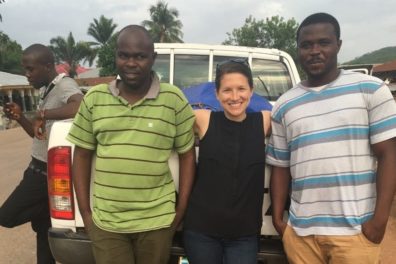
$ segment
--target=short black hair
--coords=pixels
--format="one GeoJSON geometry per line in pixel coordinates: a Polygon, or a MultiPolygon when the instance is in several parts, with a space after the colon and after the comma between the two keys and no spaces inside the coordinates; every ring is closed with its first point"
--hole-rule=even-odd
{"type": "Polygon", "coordinates": [[[41,64],[44,65],[51,64],[55,65],[55,61],[54,56],[50,48],[44,45],[40,44],[32,44],[23,51],[23,56],[34,56],[35,60],[41,64]]]}
{"type": "Polygon", "coordinates": [[[253,88],[253,79],[251,70],[248,63],[246,58],[246,62],[242,62],[242,60],[232,60],[226,61],[216,66],[216,73],[215,82],[216,90],[219,90],[220,86],[221,79],[225,74],[234,73],[239,73],[243,75],[247,78],[250,88],[253,88]]]}
{"type": "Polygon", "coordinates": [[[331,15],[327,13],[319,12],[321,13],[316,13],[311,15],[304,19],[297,29],[296,39],[298,42],[300,32],[303,27],[313,24],[322,23],[328,23],[332,25],[334,29],[337,40],[340,40],[340,27],[338,22],[336,18],[331,15]]]}

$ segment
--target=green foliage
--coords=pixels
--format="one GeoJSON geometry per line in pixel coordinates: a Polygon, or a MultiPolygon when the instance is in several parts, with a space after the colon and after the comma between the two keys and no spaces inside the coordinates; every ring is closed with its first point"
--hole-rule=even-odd
{"type": "Polygon", "coordinates": [[[4,33],[0,31],[0,71],[3,71],[16,74],[22,74],[23,72],[21,65],[22,52],[22,48],[17,42],[12,40],[4,33]]]}
{"type": "Polygon", "coordinates": [[[142,26],[146,27],[150,33],[155,43],[156,42],[168,42],[172,43],[177,42],[182,43],[183,34],[181,30],[182,26],[183,26],[181,21],[177,19],[179,15],[178,9],[172,8],[168,8],[168,4],[163,1],[158,1],[156,5],[150,6],[149,11],[151,20],[145,20],[142,22],[142,26]]]}
{"type": "Polygon", "coordinates": [[[258,21],[251,16],[245,19],[245,24],[240,28],[233,29],[232,33],[226,33],[229,38],[222,43],[228,45],[233,45],[253,47],[264,47],[265,43],[262,42],[261,36],[262,36],[266,33],[261,31],[265,28],[263,28],[264,21],[262,20],[258,21]]]}
{"type": "Polygon", "coordinates": [[[96,40],[98,45],[105,45],[110,39],[112,37],[117,26],[117,24],[113,23],[113,19],[109,19],[101,15],[99,19],[94,19],[94,22],[91,22],[88,29],[87,34],[91,36],[96,40]]]}
{"type": "Polygon", "coordinates": [[[222,43],[228,45],[232,45],[267,48],[274,48],[285,51],[291,55],[296,60],[296,43],[295,38],[298,25],[294,18],[285,21],[283,17],[277,16],[273,16],[264,20],[257,20],[251,16],[245,19],[245,24],[240,28],[233,29],[232,33],[227,33],[228,38],[222,43]]]}
{"type": "Polygon", "coordinates": [[[389,61],[396,60],[396,46],[392,46],[394,47],[387,47],[368,53],[367,53],[348,62],[342,63],[345,64],[371,64],[384,63],[389,61]]]}
{"type": "Polygon", "coordinates": [[[117,74],[117,73],[115,65],[115,59],[116,41],[117,37],[117,33],[111,37],[109,41],[100,48],[98,52],[98,57],[97,66],[101,68],[99,74],[101,76],[112,76],[117,74]]]}
{"type": "Polygon", "coordinates": [[[80,41],[76,43],[73,36],[71,31],[66,39],[60,36],[50,39],[50,47],[54,54],[57,63],[67,63],[70,67],[69,74],[70,78],[76,76],[76,69],[80,62],[88,62],[90,66],[91,66],[98,50],[90,48],[93,44],[92,42],[88,42],[80,41]]]}

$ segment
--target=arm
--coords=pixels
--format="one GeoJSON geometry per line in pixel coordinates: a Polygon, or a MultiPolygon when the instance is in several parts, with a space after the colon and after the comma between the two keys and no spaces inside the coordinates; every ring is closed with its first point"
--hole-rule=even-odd
{"type": "Polygon", "coordinates": [[[80,104],[83,98],[83,94],[74,94],[68,98],[67,103],[63,106],[58,108],[48,109],[41,111],[37,114],[33,123],[33,127],[34,135],[39,139],[44,139],[46,136],[45,126],[46,120],[61,120],[71,118],[73,118],[77,112],[80,104]]]}
{"type": "Polygon", "coordinates": [[[270,181],[270,191],[272,207],[273,210],[272,215],[272,221],[274,226],[278,233],[282,236],[287,224],[283,220],[283,216],[285,207],[289,192],[289,186],[291,177],[290,174],[290,167],[279,167],[273,166],[270,181]]]}
{"type": "Polygon", "coordinates": [[[181,221],[184,216],[185,211],[187,207],[188,201],[192,188],[194,182],[195,174],[195,147],[193,146],[190,150],[182,154],[179,154],[179,189],[178,200],[176,210],[176,215],[172,225],[177,228],[181,221]]]}
{"type": "Polygon", "coordinates": [[[73,118],[77,112],[81,102],[83,98],[83,94],[75,94],[71,96],[67,99],[67,104],[61,107],[52,109],[46,109],[44,113],[45,119],[50,120],[61,120],[71,118],[73,118]]]}
{"type": "Polygon", "coordinates": [[[265,137],[269,137],[271,133],[271,112],[269,111],[262,111],[263,120],[264,130],[265,137]]]}
{"type": "Polygon", "coordinates": [[[80,212],[81,213],[86,230],[92,225],[92,214],[90,206],[90,192],[91,170],[92,159],[94,151],[75,146],[74,154],[72,171],[73,179],[73,183],[75,190],[78,204],[80,212]]]}
{"type": "Polygon", "coordinates": [[[377,158],[377,173],[376,186],[377,196],[373,218],[362,224],[362,232],[369,240],[375,243],[380,243],[384,236],[392,202],[396,189],[396,137],[388,140],[372,145],[373,152],[377,158]]]}
{"type": "Polygon", "coordinates": [[[198,135],[199,139],[202,139],[206,133],[207,129],[208,129],[211,110],[199,109],[198,110],[194,110],[195,119],[194,128],[194,132],[198,135]]]}

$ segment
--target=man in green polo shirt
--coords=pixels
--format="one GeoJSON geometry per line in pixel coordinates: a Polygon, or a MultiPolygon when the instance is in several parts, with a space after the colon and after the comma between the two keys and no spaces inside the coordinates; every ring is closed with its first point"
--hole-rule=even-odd
{"type": "Polygon", "coordinates": [[[194,177],[195,163],[193,126],[194,114],[183,94],[178,88],[169,84],[160,84],[157,76],[152,70],[156,55],[152,39],[142,26],[130,25],[121,30],[117,39],[116,58],[116,65],[120,79],[107,84],[99,85],[90,89],[84,98],[67,139],[75,144],[73,168],[73,180],[79,207],[85,226],[92,241],[96,263],[129,263],[146,264],[167,263],[174,231],[184,214],[194,177]],[[176,202],[174,185],[168,164],[168,160],[172,149],[179,154],[179,173],[180,177],[178,201],[176,202]],[[94,158],[96,162],[94,173],[93,194],[90,196],[91,164],[94,158]],[[92,212],[90,206],[90,197],[93,203],[92,212]]]}

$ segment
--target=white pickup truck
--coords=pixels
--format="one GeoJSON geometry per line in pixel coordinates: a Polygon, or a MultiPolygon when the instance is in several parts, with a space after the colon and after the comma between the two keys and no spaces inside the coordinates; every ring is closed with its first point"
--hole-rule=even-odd
{"type": "MultiPolygon", "coordinates": [[[[292,58],[287,54],[279,50],[231,46],[184,44],[156,44],[155,49],[158,54],[154,68],[164,82],[169,82],[179,87],[186,87],[208,81],[213,81],[215,65],[224,60],[236,58],[248,58],[253,73],[255,92],[273,102],[282,94],[299,81],[299,76],[292,58]]],[[[90,241],[84,229],[84,225],[79,211],[73,187],[71,174],[73,145],[65,139],[71,125],[71,120],[65,120],[54,123],[50,134],[48,152],[48,176],[49,196],[52,227],[49,231],[49,239],[52,252],[57,262],[65,264],[86,264],[95,263],[91,249],[90,241]]],[[[263,209],[263,223],[261,231],[260,248],[258,255],[259,262],[268,263],[286,263],[281,241],[273,227],[270,214],[270,199],[268,191],[270,170],[266,167],[265,191],[263,209]]],[[[172,249],[172,255],[170,263],[179,263],[179,257],[184,255],[180,233],[176,233],[172,249]]],[[[177,155],[173,154],[169,161],[169,165],[177,188],[178,185],[178,162],[177,155]]]]}

